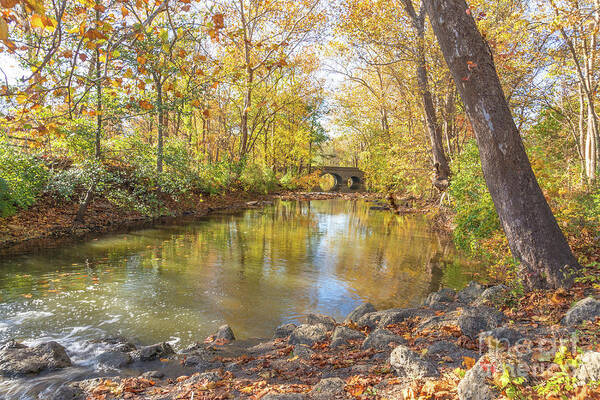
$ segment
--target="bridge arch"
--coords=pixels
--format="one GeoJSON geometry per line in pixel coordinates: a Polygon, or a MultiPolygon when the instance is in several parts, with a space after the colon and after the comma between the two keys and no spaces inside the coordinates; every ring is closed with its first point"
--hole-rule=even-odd
{"type": "MultiPolygon", "coordinates": [[[[348,192],[364,190],[365,189],[364,172],[357,168],[351,167],[327,166],[318,168],[321,172],[321,176],[330,175],[335,179],[335,185],[328,191],[335,191],[348,192]]],[[[323,189],[319,188],[314,189],[319,191],[323,189]]]]}

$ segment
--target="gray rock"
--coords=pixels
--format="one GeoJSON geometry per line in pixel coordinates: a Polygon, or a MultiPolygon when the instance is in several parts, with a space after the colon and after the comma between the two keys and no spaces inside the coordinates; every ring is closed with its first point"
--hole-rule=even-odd
{"type": "Polygon", "coordinates": [[[564,325],[571,326],[578,325],[586,321],[594,321],[596,317],[600,317],[600,302],[592,297],[588,297],[581,300],[571,307],[564,317],[562,322],[564,325]]]}
{"type": "Polygon", "coordinates": [[[170,344],[164,342],[160,343],[143,347],[138,350],[129,353],[133,361],[150,361],[162,358],[168,357],[174,354],[174,351],[170,344]]]}
{"type": "Polygon", "coordinates": [[[235,336],[233,332],[233,331],[229,325],[221,325],[223,326],[219,327],[217,332],[215,335],[215,340],[234,341],[236,340],[235,336]]]}
{"type": "Polygon", "coordinates": [[[330,346],[332,348],[348,344],[348,340],[360,340],[364,338],[364,334],[360,332],[350,328],[342,326],[339,326],[335,328],[332,336],[332,340],[330,346]]]}
{"type": "Polygon", "coordinates": [[[471,281],[467,287],[458,292],[457,297],[458,301],[464,303],[470,303],[476,300],[485,291],[485,287],[477,282],[471,281]]]}
{"type": "Polygon", "coordinates": [[[311,346],[315,343],[325,341],[327,338],[327,328],[324,324],[320,324],[312,325],[304,324],[299,326],[294,330],[290,336],[288,343],[293,345],[298,344],[303,344],[311,346]]]}
{"type": "Polygon", "coordinates": [[[336,322],[332,317],[318,314],[308,314],[306,317],[306,324],[311,325],[324,324],[322,325],[326,326],[328,331],[332,331],[336,326],[337,324],[336,322]]]}
{"type": "Polygon", "coordinates": [[[438,359],[439,361],[451,364],[453,366],[459,366],[463,363],[464,357],[469,357],[474,359],[478,359],[478,354],[473,351],[459,347],[453,342],[444,340],[435,342],[427,348],[427,356],[438,359]]]}
{"type": "Polygon", "coordinates": [[[575,377],[581,382],[589,383],[595,381],[600,381],[600,352],[587,351],[580,358],[578,367],[575,372],[575,377]]]}
{"type": "Polygon", "coordinates": [[[444,288],[436,292],[429,294],[423,303],[423,305],[430,307],[440,303],[448,303],[453,302],[456,297],[456,292],[452,289],[444,288]]]}
{"type": "Polygon", "coordinates": [[[475,340],[481,332],[492,330],[500,326],[505,322],[506,318],[504,314],[492,308],[484,306],[479,306],[477,307],[464,309],[458,318],[457,323],[463,334],[475,340]]]}
{"type": "Polygon", "coordinates": [[[307,395],[300,393],[272,393],[267,395],[261,398],[264,400],[305,400],[308,398],[307,395]]]}
{"type": "Polygon", "coordinates": [[[346,323],[353,322],[357,322],[360,318],[366,314],[375,312],[377,311],[374,306],[370,303],[364,303],[357,307],[351,312],[348,315],[344,321],[346,323]]]}
{"type": "Polygon", "coordinates": [[[383,328],[387,326],[387,325],[400,323],[406,320],[417,316],[421,317],[435,314],[433,311],[421,308],[410,308],[406,309],[392,309],[364,314],[357,322],[358,327],[367,327],[370,329],[374,329],[378,327],[383,328]]]}
{"type": "Polygon", "coordinates": [[[306,345],[299,344],[294,346],[293,353],[294,355],[299,357],[299,358],[307,360],[310,359],[314,352],[310,347],[306,345]]]}
{"type": "Polygon", "coordinates": [[[148,371],[142,374],[141,375],[142,378],[149,379],[160,379],[164,377],[165,375],[164,373],[159,371],[154,370],[152,371],[148,371]]]}
{"type": "Polygon", "coordinates": [[[290,336],[290,335],[297,327],[297,325],[292,323],[288,323],[290,324],[285,324],[280,326],[276,328],[274,336],[274,338],[284,338],[290,336]]]}
{"type": "Polygon", "coordinates": [[[69,385],[67,386],[61,386],[58,388],[51,386],[39,394],[38,399],[41,400],[82,400],[86,398],[84,392],[81,388],[74,386],[69,385]]]}
{"type": "Polygon", "coordinates": [[[45,370],[54,370],[64,368],[71,365],[71,361],[66,352],[64,347],[53,341],[49,342],[43,343],[33,347],[29,347],[13,342],[8,343],[0,352],[0,375],[11,376],[30,374],[35,374],[45,370]]]}
{"type": "Polygon", "coordinates": [[[109,351],[103,353],[96,357],[96,361],[99,365],[110,368],[115,369],[121,368],[131,363],[132,359],[129,354],[118,351],[109,351]]]}
{"type": "Polygon", "coordinates": [[[400,378],[407,378],[412,380],[427,377],[435,377],[440,376],[436,366],[430,362],[421,358],[418,354],[409,349],[408,347],[400,345],[393,350],[390,356],[390,363],[400,378]]]}
{"type": "Polygon", "coordinates": [[[484,305],[487,306],[496,306],[501,305],[504,301],[510,290],[507,286],[503,285],[497,285],[488,288],[484,290],[482,294],[472,303],[476,306],[484,305]]]}
{"type": "Polygon", "coordinates": [[[90,340],[89,343],[93,343],[98,344],[98,343],[105,344],[109,345],[111,351],[130,352],[136,350],[136,346],[132,343],[126,338],[122,336],[110,336],[105,338],[90,340]]]}
{"type": "Polygon", "coordinates": [[[493,375],[492,370],[497,370],[502,367],[496,364],[486,356],[484,356],[470,369],[466,373],[462,380],[458,383],[458,396],[460,400],[492,400],[497,398],[499,394],[493,385],[489,380],[493,375]]]}
{"type": "Polygon", "coordinates": [[[330,378],[323,379],[317,383],[309,393],[310,398],[318,400],[326,400],[333,399],[341,397],[345,397],[344,395],[345,381],[338,377],[334,377],[330,378]]]}
{"type": "Polygon", "coordinates": [[[491,347],[496,347],[500,346],[507,347],[514,346],[519,340],[523,339],[523,335],[518,331],[512,328],[506,327],[499,327],[494,329],[480,333],[479,338],[480,342],[485,342],[491,347]]]}
{"type": "Polygon", "coordinates": [[[396,335],[389,331],[384,329],[377,329],[368,335],[360,348],[365,349],[373,348],[379,350],[390,350],[392,345],[406,344],[406,340],[400,336],[396,335]]]}

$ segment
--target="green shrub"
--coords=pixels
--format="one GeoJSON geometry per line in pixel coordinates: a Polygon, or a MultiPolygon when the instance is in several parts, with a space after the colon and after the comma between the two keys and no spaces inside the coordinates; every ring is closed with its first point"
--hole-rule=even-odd
{"type": "Polygon", "coordinates": [[[2,198],[2,216],[6,217],[12,215],[19,209],[26,209],[34,203],[46,184],[48,172],[41,160],[17,150],[9,146],[4,145],[0,145],[0,177],[3,181],[2,198]]]}
{"type": "Polygon", "coordinates": [[[268,193],[276,189],[278,183],[274,172],[270,169],[254,164],[250,164],[245,167],[242,172],[239,179],[242,190],[249,192],[260,193],[268,193]]]}
{"type": "Polygon", "coordinates": [[[489,238],[500,229],[500,223],[485,182],[481,168],[478,149],[474,141],[470,141],[466,146],[457,161],[453,164],[454,168],[450,193],[453,200],[453,206],[456,213],[454,237],[456,244],[460,247],[475,253],[481,251],[480,240],[489,238]]]}

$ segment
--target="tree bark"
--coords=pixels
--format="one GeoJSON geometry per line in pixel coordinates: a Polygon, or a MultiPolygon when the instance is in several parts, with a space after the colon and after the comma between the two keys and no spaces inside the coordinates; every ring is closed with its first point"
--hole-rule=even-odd
{"type": "Polygon", "coordinates": [[[425,10],[422,6],[419,14],[417,14],[411,0],[403,0],[404,7],[406,11],[411,19],[416,38],[415,52],[417,67],[416,72],[417,76],[418,88],[422,101],[425,114],[427,128],[430,140],[433,162],[435,170],[435,177],[434,186],[441,190],[445,190],[447,188],[450,175],[450,168],[444,151],[442,137],[442,132],[438,122],[431,92],[429,86],[425,53],[425,10]]]}
{"type": "Polygon", "coordinates": [[[499,80],[490,49],[478,30],[465,0],[424,0],[436,36],[464,104],[477,139],[485,179],[513,255],[520,262],[519,275],[527,289],[540,288],[554,288],[568,286],[572,281],[570,272],[580,267],[558,225],[535,177],[518,130],[513,119],[499,80]]]}
{"type": "Polygon", "coordinates": [[[158,173],[163,173],[163,154],[164,120],[163,94],[162,89],[162,76],[156,76],[155,81],[157,93],[157,106],[158,120],[157,127],[158,131],[157,148],[157,161],[156,168],[158,173]]]}

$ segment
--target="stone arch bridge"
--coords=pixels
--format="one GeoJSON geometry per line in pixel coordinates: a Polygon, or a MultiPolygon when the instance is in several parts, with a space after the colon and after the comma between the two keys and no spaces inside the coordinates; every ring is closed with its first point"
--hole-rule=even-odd
{"type": "MultiPolygon", "coordinates": [[[[334,186],[329,190],[331,191],[348,192],[361,191],[366,189],[365,183],[364,172],[357,168],[353,167],[326,166],[316,168],[321,172],[321,176],[330,175],[334,178],[335,182],[334,186]]],[[[314,189],[321,191],[320,187],[314,189]]]]}

